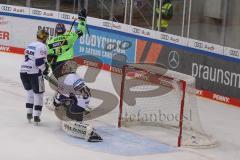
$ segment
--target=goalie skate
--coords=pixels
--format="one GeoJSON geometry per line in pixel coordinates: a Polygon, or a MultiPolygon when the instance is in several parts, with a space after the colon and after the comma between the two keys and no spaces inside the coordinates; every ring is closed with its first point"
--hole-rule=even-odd
{"type": "Polygon", "coordinates": [[[90,134],[90,135],[87,141],[90,142],[101,142],[104,140],[99,136],[101,135],[99,135],[94,131],[93,130],[90,134]]]}

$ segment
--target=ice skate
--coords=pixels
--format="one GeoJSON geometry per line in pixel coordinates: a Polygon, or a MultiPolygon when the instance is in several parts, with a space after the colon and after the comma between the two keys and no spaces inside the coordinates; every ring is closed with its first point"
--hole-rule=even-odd
{"type": "Polygon", "coordinates": [[[39,116],[34,116],[34,121],[37,126],[40,122],[41,121],[39,116]]]}
{"type": "Polygon", "coordinates": [[[29,123],[30,123],[33,117],[31,113],[27,113],[27,118],[29,123]]]}

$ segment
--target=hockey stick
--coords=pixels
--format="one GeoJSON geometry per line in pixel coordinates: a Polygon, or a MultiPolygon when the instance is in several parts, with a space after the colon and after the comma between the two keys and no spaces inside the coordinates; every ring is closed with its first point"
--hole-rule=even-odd
{"type": "Polygon", "coordinates": [[[90,35],[91,37],[88,26],[86,25],[87,32],[90,38],[90,35]]]}
{"type": "Polygon", "coordinates": [[[50,83],[54,85],[54,87],[58,87],[58,81],[57,81],[49,76],[47,75],[45,75],[43,76],[45,80],[46,80],[50,83]]]}
{"type": "MultiPolygon", "coordinates": [[[[70,34],[75,23],[77,19],[76,17],[73,22],[72,21],[71,26],[67,36],[65,37],[67,38],[70,34]]],[[[62,46],[67,40],[66,38],[64,41],[62,41],[61,45],[58,47],[62,47],[62,46]]]]}
{"type": "Polygon", "coordinates": [[[69,33],[70,33],[77,19],[78,18],[75,18],[71,25],[69,33]]]}

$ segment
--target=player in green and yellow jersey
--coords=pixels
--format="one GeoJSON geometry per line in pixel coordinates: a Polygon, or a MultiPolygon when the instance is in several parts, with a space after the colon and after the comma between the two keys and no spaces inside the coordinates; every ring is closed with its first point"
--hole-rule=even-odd
{"type": "MultiPolygon", "coordinates": [[[[60,67],[64,65],[67,61],[72,60],[74,57],[74,49],[73,47],[75,43],[78,39],[80,37],[86,32],[86,10],[84,9],[80,11],[78,15],[78,23],[77,28],[75,32],[67,31],[66,30],[65,25],[60,23],[56,25],[55,30],[55,32],[57,36],[49,40],[47,44],[48,48],[48,62],[51,67],[54,74],[55,69],[60,67]]],[[[74,20],[73,24],[75,22],[74,20]]]]}

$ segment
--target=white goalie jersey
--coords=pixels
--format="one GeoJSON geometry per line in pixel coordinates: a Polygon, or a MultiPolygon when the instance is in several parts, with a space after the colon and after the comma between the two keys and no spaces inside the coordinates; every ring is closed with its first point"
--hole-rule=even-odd
{"type": "Polygon", "coordinates": [[[64,86],[62,90],[61,91],[61,87],[59,91],[55,98],[55,102],[60,103],[62,95],[69,98],[73,95],[76,101],[76,105],[84,109],[88,108],[88,107],[90,100],[91,95],[90,93],[90,89],[85,85],[85,81],[84,80],[80,78],[80,76],[75,73],[71,73],[63,77],[63,79],[59,80],[61,85],[64,86]]]}

